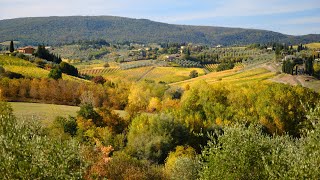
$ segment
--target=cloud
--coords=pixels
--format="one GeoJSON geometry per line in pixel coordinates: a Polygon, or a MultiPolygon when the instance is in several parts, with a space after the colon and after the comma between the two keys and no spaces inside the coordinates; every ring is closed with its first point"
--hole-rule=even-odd
{"type": "Polygon", "coordinates": [[[286,21],[281,23],[281,24],[294,25],[309,24],[320,24],[320,17],[316,17],[312,16],[313,17],[306,17],[298,18],[290,19],[286,21]]]}
{"type": "MultiPolygon", "coordinates": [[[[285,32],[290,33],[292,29],[298,29],[302,32],[304,30],[298,25],[314,25],[319,28],[320,19],[318,11],[320,8],[319,0],[249,0],[227,0],[223,1],[203,0],[189,0],[185,1],[177,0],[159,0],[155,1],[145,0],[58,0],[53,1],[33,0],[27,1],[23,0],[1,0],[0,11],[0,19],[7,19],[21,17],[58,16],[85,15],[109,15],[136,18],[143,18],[168,23],[202,25],[211,25],[266,29],[278,31],[282,31],[288,26],[285,32]]],[[[310,32],[311,28],[307,27],[304,32],[310,32]]],[[[313,28],[313,32],[320,32],[313,28]]]]}
{"type": "Polygon", "coordinates": [[[299,1],[275,0],[262,1],[260,0],[241,0],[241,2],[234,0],[225,1],[218,7],[212,7],[212,9],[208,11],[202,11],[190,13],[180,14],[173,16],[168,16],[164,19],[169,22],[193,21],[194,20],[206,19],[224,17],[254,16],[263,15],[269,15],[285,13],[289,13],[309,10],[311,9],[320,8],[320,3],[316,0],[312,0],[306,1],[302,3],[299,1]]]}
{"type": "Polygon", "coordinates": [[[7,0],[2,0],[5,2],[1,2],[0,11],[0,19],[4,19],[22,17],[52,16],[59,16],[82,15],[95,15],[112,14],[116,12],[113,10],[118,10],[122,8],[126,9],[126,1],[120,0],[116,1],[112,0],[92,0],[88,1],[78,0],[57,0],[53,1],[33,0],[28,1],[16,0],[9,1],[7,0]]]}

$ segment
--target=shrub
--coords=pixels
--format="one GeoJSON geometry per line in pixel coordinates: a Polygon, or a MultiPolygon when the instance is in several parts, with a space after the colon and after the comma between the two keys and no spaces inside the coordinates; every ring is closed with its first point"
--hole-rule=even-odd
{"type": "Polygon", "coordinates": [[[138,160],[127,155],[123,153],[119,153],[112,157],[112,159],[107,164],[105,167],[106,178],[110,179],[141,180],[145,179],[145,180],[149,179],[156,180],[166,179],[163,172],[161,168],[153,165],[146,161],[144,161],[138,160]]]}
{"type": "Polygon", "coordinates": [[[234,64],[233,62],[224,62],[220,63],[217,67],[217,71],[222,71],[230,69],[233,69],[235,65],[234,64]]]}
{"type": "Polygon", "coordinates": [[[89,103],[86,103],[80,106],[80,110],[77,112],[78,116],[83,117],[83,118],[88,120],[91,119],[94,123],[95,125],[99,126],[101,122],[101,117],[94,109],[93,105],[89,103]]]}
{"type": "Polygon", "coordinates": [[[48,78],[51,78],[57,80],[57,79],[61,79],[62,77],[62,71],[60,69],[56,68],[53,69],[52,68],[49,74],[48,73],[48,78]]]}
{"type": "Polygon", "coordinates": [[[4,77],[8,77],[10,79],[20,79],[25,77],[22,75],[22,74],[9,71],[7,71],[3,73],[2,76],[4,77]]]}
{"type": "Polygon", "coordinates": [[[248,128],[243,125],[224,129],[224,134],[212,139],[202,153],[202,162],[203,166],[200,175],[201,179],[318,179],[320,176],[319,168],[320,156],[320,123],[316,123],[313,130],[309,130],[306,135],[299,139],[294,139],[287,135],[281,136],[270,136],[263,134],[261,128],[256,126],[251,126],[248,128]]]}
{"type": "Polygon", "coordinates": [[[194,70],[190,72],[189,77],[192,78],[198,77],[198,72],[195,70],[194,70]]]}
{"type": "Polygon", "coordinates": [[[106,80],[104,77],[100,76],[96,76],[90,80],[97,84],[103,84],[107,81],[106,80]]]}
{"type": "Polygon", "coordinates": [[[198,172],[200,168],[200,164],[197,159],[195,150],[192,147],[188,146],[182,147],[184,146],[177,146],[175,151],[170,153],[167,159],[166,160],[165,166],[165,170],[168,175],[171,179],[181,179],[190,180],[197,179],[198,177],[198,172]]]}
{"type": "Polygon", "coordinates": [[[59,124],[63,128],[64,132],[70,134],[71,136],[75,136],[77,132],[77,123],[75,118],[70,116],[69,117],[68,119],[63,117],[58,117],[54,120],[59,124]]]}
{"type": "Polygon", "coordinates": [[[36,58],[35,60],[35,64],[37,64],[37,67],[44,68],[47,63],[47,62],[39,58],[36,58]]]}
{"type": "Polygon", "coordinates": [[[62,72],[63,73],[73,76],[77,76],[76,77],[78,76],[78,72],[77,68],[76,68],[73,66],[65,62],[61,62],[59,65],[59,68],[62,72]]]}

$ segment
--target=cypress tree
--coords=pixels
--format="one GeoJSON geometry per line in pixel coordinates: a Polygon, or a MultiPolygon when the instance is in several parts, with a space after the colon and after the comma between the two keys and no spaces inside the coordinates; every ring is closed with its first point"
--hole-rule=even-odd
{"type": "Polygon", "coordinates": [[[12,40],[11,39],[9,50],[11,53],[14,52],[14,45],[12,40]]]}

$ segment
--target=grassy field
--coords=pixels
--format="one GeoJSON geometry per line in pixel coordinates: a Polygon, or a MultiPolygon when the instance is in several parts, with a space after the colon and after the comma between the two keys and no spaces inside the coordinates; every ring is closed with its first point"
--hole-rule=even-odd
{"type": "MultiPolygon", "coordinates": [[[[90,60],[92,61],[84,62],[75,63],[71,64],[73,65],[79,70],[89,69],[100,68],[104,68],[104,66],[106,63],[105,61],[101,60],[90,60]]],[[[116,66],[115,65],[115,63],[107,63],[112,67],[116,66]]]]}
{"type": "Polygon", "coordinates": [[[144,67],[136,68],[125,70],[114,71],[110,73],[104,74],[103,76],[108,79],[113,80],[120,79],[125,79],[131,81],[136,81],[138,80],[145,74],[153,68],[153,67],[148,66],[150,67],[144,67]]]}
{"type": "MultiPolygon", "coordinates": [[[[11,41],[4,41],[6,42],[1,42],[0,44],[2,45],[9,46],[11,41]]],[[[20,42],[18,41],[13,41],[14,44],[17,45],[15,44],[20,44],[20,42]]]]}
{"type": "Polygon", "coordinates": [[[25,60],[21,59],[17,57],[4,55],[0,55],[0,65],[4,66],[8,65],[12,66],[16,66],[31,67],[36,67],[36,65],[32,63],[25,60]]]}
{"type": "Polygon", "coordinates": [[[106,78],[111,80],[120,79],[126,79],[131,81],[148,80],[152,80],[156,82],[158,82],[162,81],[168,83],[178,82],[181,81],[189,79],[189,75],[192,70],[196,70],[199,74],[200,76],[205,74],[204,70],[200,68],[191,68],[169,67],[155,67],[150,66],[146,67],[143,67],[124,70],[119,70],[111,72],[109,70],[108,73],[103,75],[106,78]]]}
{"type": "Polygon", "coordinates": [[[18,119],[23,120],[29,121],[30,120],[37,120],[41,121],[45,123],[49,123],[51,122],[58,116],[68,117],[69,115],[72,116],[76,116],[76,112],[81,108],[74,106],[57,105],[51,104],[30,103],[14,102],[9,103],[13,106],[14,114],[18,119]]]}
{"type": "Polygon", "coordinates": [[[320,49],[320,42],[316,43],[311,43],[305,45],[310,49],[320,49]]]}
{"type": "MultiPolygon", "coordinates": [[[[12,56],[10,56],[0,55],[0,65],[3,66],[6,71],[10,71],[12,72],[19,73],[26,77],[39,78],[44,78],[48,77],[49,71],[38,67],[34,64],[28,61],[12,56]]],[[[62,78],[65,80],[68,80],[85,82],[86,80],[64,74],[63,74],[62,78]]]]}
{"type": "Polygon", "coordinates": [[[182,87],[188,84],[203,80],[210,84],[215,83],[229,83],[236,84],[240,85],[241,84],[253,82],[257,82],[267,80],[275,76],[277,74],[274,72],[272,72],[264,68],[260,68],[252,69],[247,71],[239,72],[240,67],[235,69],[224,71],[211,73],[200,77],[188,80],[170,84],[170,85],[175,86],[182,86],[182,87]]]}
{"type": "Polygon", "coordinates": [[[178,82],[181,81],[189,79],[189,75],[191,71],[196,70],[199,74],[199,76],[201,76],[205,74],[204,70],[200,68],[189,68],[171,67],[156,67],[142,78],[142,80],[146,79],[149,80],[153,80],[156,82],[162,81],[168,83],[178,82]]]}
{"type": "Polygon", "coordinates": [[[34,64],[25,60],[15,57],[10,56],[0,55],[0,65],[1,65],[6,69],[4,70],[9,71],[19,73],[26,77],[30,77],[43,78],[48,76],[49,72],[49,71],[39,68],[34,64]]]}
{"type": "MultiPolygon", "coordinates": [[[[32,121],[40,121],[44,123],[45,124],[47,124],[51,122],[58,116],[68,117],[69,116],[76,116],[78,111],[80,110],[80,107],[74,106],[59,105],[51,104],[31,103],[17,102],[10,102],[11,105],[14,111],[14,115],[19,119],[21,120],[32,121]]],[[[118,114],[121,117],[125,118],[128,114],[128,113],[122,110],[115,110],[114,112],[118,114]]]]}
{"type": "Polygon", "coordinates": [[[48,77],[49,71],[36,67],[28,67],[20,66],[8,65],[4,65],[5,70],[8,71],[19,73],[26,77],[28,77],[43,78],[48,77]]]}

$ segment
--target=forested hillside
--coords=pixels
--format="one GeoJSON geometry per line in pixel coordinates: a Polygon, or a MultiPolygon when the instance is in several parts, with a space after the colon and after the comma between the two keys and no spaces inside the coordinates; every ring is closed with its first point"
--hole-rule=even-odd
{"type": "Polygon", "coordinates": [[[74,16],[72,17],[45,17],[23,18],[4,20],[0,20],[0,42],[11,40],[17,40],[26,45],[36,45],[40,43],[49,44],[55,44],[68,43],[79,40],[102,39],[112,42],[125,42],[125,41],[146,43],[151,42],[185,42],[200,43],[212,45],[220,44],[225,45],[259,43],[275,42],[290,43],[303,43],[319,41],[320,35],[292,36],[274,32],[262,30],[218,27],[193,26],[181,25],[174,25],[156,22],[144,19],[134,19],[109,16],[74,16]]]}

